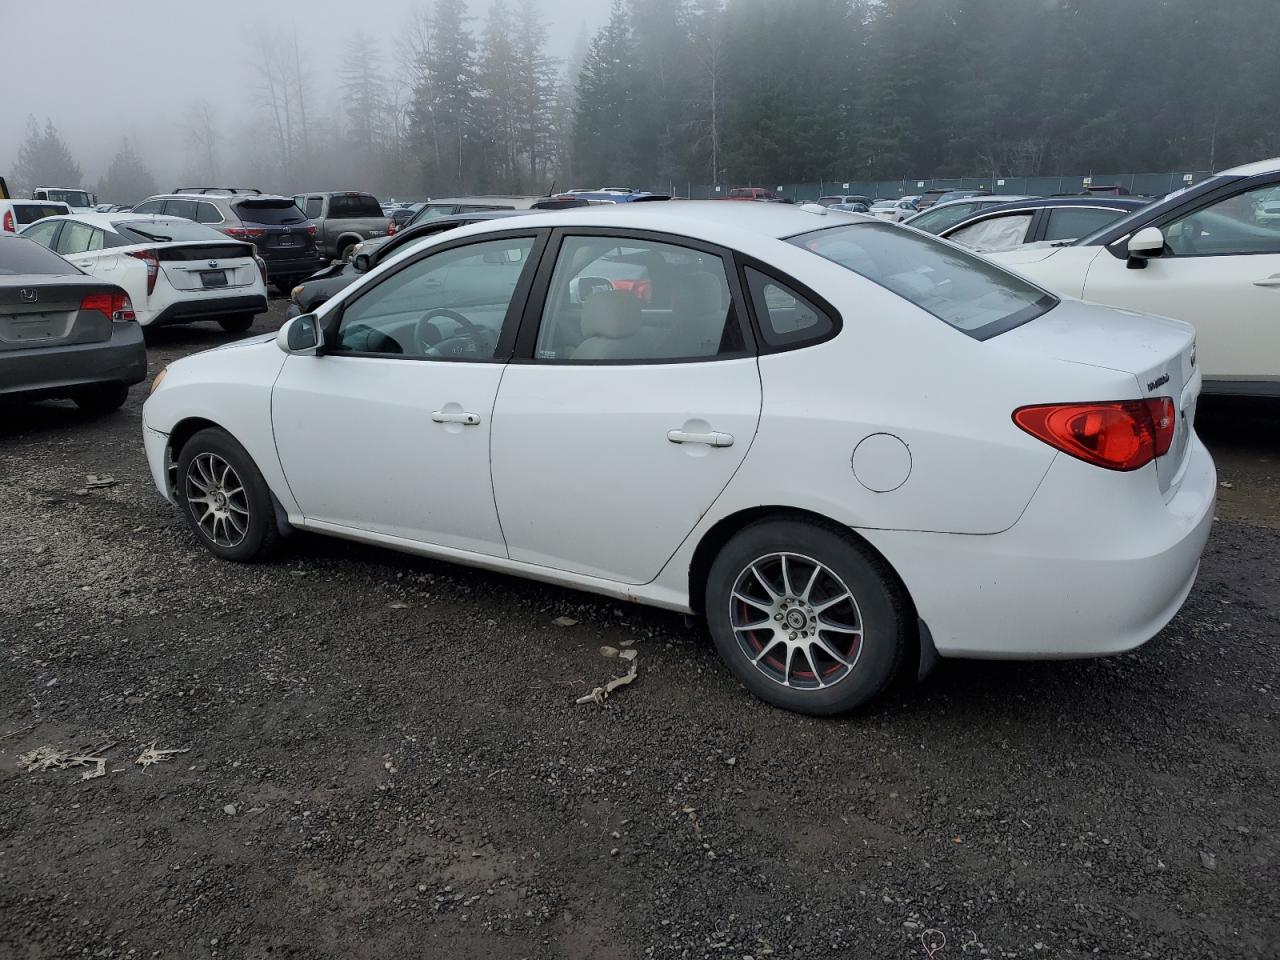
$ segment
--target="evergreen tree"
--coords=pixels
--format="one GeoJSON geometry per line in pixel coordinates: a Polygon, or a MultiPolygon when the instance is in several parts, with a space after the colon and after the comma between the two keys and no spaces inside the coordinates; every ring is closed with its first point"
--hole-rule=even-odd
{"type": "Polygon", "coordinates": [[[105,176],[100,179],[97,191],[99,197],[106,202],[133,204],[157,193],[156,182],[130,139],[125,137],[105,176]]]}
{"type": "Polygon", "coordinates": [[[17,159],[13,169],[13,189],[27,193],[40,186],[80,187],[83,175],[81,169],[49,118],[42,131],[34,115],[27,118],[26,137],[19,150],[17,159]]]}
{"type": "Polygon", "coordinates": [[[575,174],[584,183],[594,186],[604,185],[605,181],[629,185],[651,177],[652,172],[644,168],[633,152],[631,118],[636,80],[631,33],[622,0],[614,0],[609,21],[593,40],[578,78],[573,141],[575,174]]]}

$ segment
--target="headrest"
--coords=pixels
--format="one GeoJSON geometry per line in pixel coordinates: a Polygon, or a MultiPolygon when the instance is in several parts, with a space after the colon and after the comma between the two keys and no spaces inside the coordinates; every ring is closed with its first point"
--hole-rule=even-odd
{"type": "Polygon", "coordinates": [[[581,325],[584,338],[601,337],[612,339],[619,339],[631,336],[639,332],[642,325],[641,306],[639,300],[629,291],[610,290],[593,293],[583,303],[581,325]]]}

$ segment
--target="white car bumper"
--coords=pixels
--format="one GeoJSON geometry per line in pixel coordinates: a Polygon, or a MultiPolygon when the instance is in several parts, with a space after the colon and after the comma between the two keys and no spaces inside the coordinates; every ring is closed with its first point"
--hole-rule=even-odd
{"type": "Polygon", "coordinates": [[[1214,463],[1198,437],[1193,437],[1181,484],[1167,502],[1152,489],[1157,483],[1152,465],[1126,475],[1107,472],[1059,454],[1020,520],[1003,533],[981,536],[866,530],[859,531],[882,552],[903,579],[941,656],[1023,659],[1092,657],[1117,653],[1137,647],[1158,633],[1175,616],[1191,589],[1212,524],[1217,484],[1214,463]]]}
{"type": "Polygon", "coordinates": [[[173,501],[168,475],[167,450],[169,436],[144,424],[143,431],[144,448],[152,478],[158,490],[165,499],[173,501]]]}

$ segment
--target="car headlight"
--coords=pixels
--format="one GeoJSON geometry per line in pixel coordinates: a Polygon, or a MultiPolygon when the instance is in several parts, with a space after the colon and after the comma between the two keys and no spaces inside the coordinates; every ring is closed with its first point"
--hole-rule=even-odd
{"type": "Polygon", "coordinates": [[[149,394],[154,393],[166,376],[167,374],[167,366],[161,370],[152,381],[149,390],[149,394]]]}

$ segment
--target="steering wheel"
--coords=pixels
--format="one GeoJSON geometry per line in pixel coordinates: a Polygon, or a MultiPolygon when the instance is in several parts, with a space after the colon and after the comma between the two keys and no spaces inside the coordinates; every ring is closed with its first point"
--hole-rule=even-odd
{"type": "Polygon", "coordinates": [[[420,353],[435,356],[442,355],[437,351],[440,344],[447,341],[431,322],[436,316],[451,320],[460,326],[459,333],[447,339],[453,340],[472,335],[481,330],[461,313],[447,308],[435,308],[424,314],[416,323],[414,330],[414,341],[420,353]]]}

